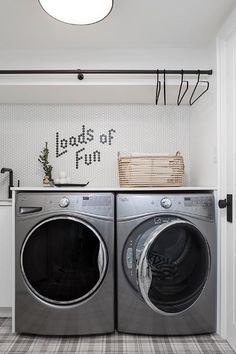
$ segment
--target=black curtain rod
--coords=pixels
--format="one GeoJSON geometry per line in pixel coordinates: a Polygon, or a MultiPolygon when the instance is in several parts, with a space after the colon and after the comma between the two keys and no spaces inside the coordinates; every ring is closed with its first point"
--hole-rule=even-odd
{"type": "MultiPolygon", "coordinates": [[[[0,70],[0,75],[10,74],[16,74],[14,75],[23,74],[59,74],[77,74],[79,79],[83,79],[83,74],[156,74],[157,70],[104,70],[84,69],[76,69],[72,70],[0,70]]],[[[213,71],[211,70],[159,70],[158,69],[159,74],[171,74],[175,75],[177,74],[198,75],[196,74],[205,75],[212,75],[213,71]]]]}
{"type": "Polygon", "coordinates": [[[188,81],[184,79],[184,75],[197,75],[197,81],[189,101],[190,106],[199,99],[209,88],[209,82],[207,81],[200,80],[200,75],[212,75],[213,71],[211,70],[162,70],[157,69],[155,70],[107,70],[103,69],[99,70],[89,69],[72,69],[70,70],[0,70],[0,75],[14,75],[43,74],[75,74],[79,80],[84,80],[84,74],[149,74],[156,75],[157,79],[156,90],[156,97],[155,101],[157,106],[162,84],[159,78],[159,74],[163,74],[163,78],[164,82],[163,84],[164,100],[164,105],[166,105],[166,75],[181,75],[181,80],[177,103],[179,106],[188,89],[189,85],[188,81]],[[206,86],[205,90],[196,98],[193,99],[194,95],[199,83],[204,83],[206,86]],[[186,87],[183,93],[181,92],[183,83],[185,83],[186,87]]]}

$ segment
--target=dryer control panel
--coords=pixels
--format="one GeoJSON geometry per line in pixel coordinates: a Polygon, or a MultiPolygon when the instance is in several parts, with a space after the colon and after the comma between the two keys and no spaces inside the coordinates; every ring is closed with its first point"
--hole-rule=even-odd
{"type": "Polygon", "coordinates": [[[187,197],[188,196],[184,197],[184,206],[187,207],[196,207],[201,206],[199,207],[207,208],[212,206],[212,198],[201,197],[197,196],[187,197]]]}
{"type": "Polygon", "coordinates": [[[148,214],[165,213],[176,215],[191,215],[200,218],[206,218],[214,221],[215,211],[215,206],[214,193],[182,193],[154,194],[120,194],[117,196],[118,200],[117,207],[117,215],[119,215],[118,219],[123,220],[135,217],[144,216],[148,214]]]}

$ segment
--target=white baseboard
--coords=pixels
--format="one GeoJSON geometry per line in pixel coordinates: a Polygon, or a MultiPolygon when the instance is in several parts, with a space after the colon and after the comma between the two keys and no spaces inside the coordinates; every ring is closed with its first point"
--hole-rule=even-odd
{"type": "Polygon", "coordinates": [[[12,317],[12,308],[10,307],[0,307],[0,317],[12,317]]]}

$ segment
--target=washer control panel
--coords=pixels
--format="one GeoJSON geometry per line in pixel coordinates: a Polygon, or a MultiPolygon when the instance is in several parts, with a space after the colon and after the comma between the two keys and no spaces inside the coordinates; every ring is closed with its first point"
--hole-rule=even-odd
{"type": "Polygon", "coordinates": [[[168,209],[172,206],[172,203],[170,199],[166,197],[165,197],[161,199],[160,203],[163,208],[168,209]]]}
{"type": "Polygon", "coordinates": [[[16,217],[23,217],[30,218],[32,214],[37,215],[57,214],[68,213],[80,213],[90,215],[90,216],[95,215],[108,218],[109,220],[114,218],[114,196],[112,193],[104,192],[90,192],[92,193],[84,192],[60,192],[56,190],[52,192],[17,192],[16,201],[16,217]]]}
{"type": "Polygon", "coordinates": [[[61,208],[65,208],[69,206],[70,202],[69,198],[65,197],[64,197],[60,199],[59,204],[59,205],[61,208]]]}

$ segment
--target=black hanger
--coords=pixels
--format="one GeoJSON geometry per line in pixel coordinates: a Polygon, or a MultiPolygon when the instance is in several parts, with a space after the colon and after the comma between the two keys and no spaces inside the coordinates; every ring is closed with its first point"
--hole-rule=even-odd
{"type": "Polygon", "coordinates": [[[194,88],[191,96],[189,102],[190,106],[194,104],[207,90],[208,92],[209,86],[209,81],[204,81],[200,80],[200,70],[198,70],[198,78],[196,84],[194,88]],[[193,97],[196,90],[199,84],[200,83],[202,83],[206,84],[206,88],[198,97],[193,100],[193,97]]]}
{"type": "Polygon", "coordinates": [[[161,81],[159,79],[159,71],[157,68],[157,74],[156,89],[156,94],[155,103],[157,106],[159,98],[161,89],[161,81]]]}
{"type": "Polygon", "coordinates": [[[166,105],[166,71],[165,68],[163,72],[164,80],[164,88],[163,92],[164,98],[164,105],[166,105]]]}
{"type": "Polygon", "coordinates": [[[177,101],[177,105],[180,105],[185,95],[188,90],[189,86],[189,82],[186,80],[184,80],[184,72],[185,71],[181,70],[181,82],[178,95],[177,101]],[[181,95],[183,83],[186,83],[186,88],[183,93],[181,97],[181,95]]]}

